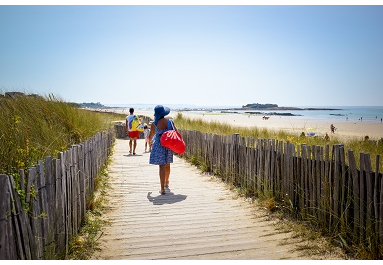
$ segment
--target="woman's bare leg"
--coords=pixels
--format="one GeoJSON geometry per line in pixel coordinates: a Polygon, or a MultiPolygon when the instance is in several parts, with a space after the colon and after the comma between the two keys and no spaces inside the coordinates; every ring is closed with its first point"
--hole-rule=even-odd
{"type": "Polygon", "coordinates": [[[165,186],[169,186],[170,169],[170,163],[169,163],[165,165],[165,186]]]}
{"type": "Polygon", "coordinates": [[[165,191],[165,187],[166,165],[160,165],[159,168],[160,183],[161,187],[160,193],[163,193],[165,191]]]}

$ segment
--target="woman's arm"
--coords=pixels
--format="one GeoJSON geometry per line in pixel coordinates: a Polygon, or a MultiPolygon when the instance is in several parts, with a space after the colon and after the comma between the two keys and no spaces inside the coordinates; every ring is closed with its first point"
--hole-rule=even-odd
{"type": "Polygon", "coordinates": [[[149,138],[149,142],[152,142],[152,138],[154,137],[155,133],[155,126],[153,122],[151,125],[151,126],[149,138]]]}

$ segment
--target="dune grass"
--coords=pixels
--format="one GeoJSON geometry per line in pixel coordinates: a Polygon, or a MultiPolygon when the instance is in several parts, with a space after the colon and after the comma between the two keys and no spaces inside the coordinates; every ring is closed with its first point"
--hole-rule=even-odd
{"type": "Polygon", "coordinates": [[[80,109],[55,97],[50,95],[45,97],[23,95],[12,98],[2,96],[0,99],[0,106],[2,113],[0,117],[0,173],[5,174],[17,174],[20,168],[27,168],[34,165],[40,160],[48,156],[57,157],[58,152],[66,150],[73,144],[78,144],[94,136],[98,132],[104,130],[114,125],[111,121],[121,119],[122,115],[107,113],[98,113],[91,111],[80,109]]]}
{"type": "MultiPolygon", "coordinates": [[[[277,219],[277,224],[283,229],[292,233],[305,241],[310,242],[306,245],[300,245],[307,248],[308,253],[314,254],[317,252],[325,257],[329,254],[336,253],[342,259],[380,259],[383,255],[382,247],[377,248],[373,243],[377,241],[373,236],[370,243],[359,243],[358,239],[355,241],[349,238],[346,239],[338,232],[333,233],[322,228],[320,222],[313,217],[306,219],[297,218],[290,207],[284,206],[283,202],[278,202],[275,198],[270,195],[264,195],[257,193],[254,198],[257,198],[260,206],[268,210],[271,217],[277,219]],[[322,244],[316,245],[319,240],[323,240],[322,244]]],[[[179,114],[175,119],[177,128],[187,130],[196,130],[206,133],[210,133],[222,135],[230,135],[237,133],[244,137],[248,137],[256,139],[276,139],[281,141],[294,143],[296,147],[302,144],[324,146],[328,144],[330,147],[336,144],[343,144],[347,160],[347,150],[353,150],[357,163],[358,168],[360,153],[369,153],[371,157],[372,170],[376,171],[376,165],[375,156],[383,154],[383,142],[357,139],[343,139],[339,137],[332,137],[327,140],[317,137],[309,137],[302,135],[257,128],[234,127],[227,123],[213,122],[205,122],[200,119],[194,119],[186,118],[179,114]]],[[[189,161],[196,165],[203,171],[204,162],[194,157],[189,161]],[[193,159],[198,162],[194,163],[193,159]]],[[[234,185],[238,192],[244,196],[252,196],[247,189],[234,185]]],[[[379,172],[383,172],[382,162],[379,166],[379,172]]]]}
{"type": "MultiPolygon", "coordinates": [[[[360,153],[368,153],[371,157],[372,168],[375,172],[376,166],[376,155],[383,155],[383,141],[379,141],[361,140],[356,138],[348,139],[343,139],[340,137],[332,136],[327,140],[321,137],[309,137],[299,134],[288,133],[282,130],[277,131],[264,128],[252,127],[234,127],[228,123],[216,122],[206,122],[201,119],[195,119],[183,117],[182,113],[178,113],[175,119],[176,125],[178,129],[193,130],[200,131],[204,133],[209,133],[223,135],[231,135],[238,133],[243,137],[247,137],[257,139],[275,139],[281,141],[293,143],[297,147],[303,144],[310,146],[316,145],[321,146],[329,145],[330,147],[336,144],[343,144],[345,152],[346,160],[348,156],[347,152],[350,148],[354,153],[357,162],[357,166],[359,166],[359,161],[360,153]]],[[[379,171],[383,173],[383,163],[379,163],[379,171]]]]}

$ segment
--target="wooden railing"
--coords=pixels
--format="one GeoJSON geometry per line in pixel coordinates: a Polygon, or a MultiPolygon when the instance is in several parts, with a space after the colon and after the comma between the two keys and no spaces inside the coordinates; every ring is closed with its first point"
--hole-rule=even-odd
{"type": "Polygon", "coordinates": [[[67,254],[70,241],[78,232],[87,210],[87,203],[92,195],[95,187],[95,179],[106,162],[114,139],[114,131],[112,130],[99,133],[89,140],[81,144],[72,146],[69,150],[59,153],[58,158],[46,157],[45,161],[39,161],[35,167],[20,171],[20,187],[17,191],[13,175],[0,175],[0,259],[59,259],[67,254]]]}
{"type": "Polygon", "coordinates": [[[383,182],[382,175],[379,171],[380,155],[375,156],[375,173],[372,168],[369,154],[360,153],[360,165],[358,170],[353,151],[348,150],[346,155],[343,145],[325,146],[309,146],[305,145],[297,146],[291,143],[274,140],[258,139],[248,139],[237,135],[227,136],[208,134],[197,131],[181,130],[182,135],[187,146],[185,157],[197,161],[206,171],[214,173],[220,176],[225,180],[239,186],[250,192],[270,198],[274,198],[293,214],[299,218],[313,221],[329,234],[334,235],[343,243],[362,244],[372,252],[378,253],[383,241],[383,182]]]}

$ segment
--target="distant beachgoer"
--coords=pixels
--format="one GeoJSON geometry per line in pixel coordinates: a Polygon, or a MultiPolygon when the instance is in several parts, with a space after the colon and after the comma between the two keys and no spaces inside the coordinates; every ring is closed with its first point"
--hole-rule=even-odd
{"type": "Polygon", "coordinates": [[[151,152],[151,144],[149,140],[150,130],[145,122],[144,126],[144,130],[145,146],[145,152],[147,152],[147,148],[149,147],[149,152],[151,152]]]}
{"type": "Polygon", "coordinates": [[[129,110],[130,116],[129,114],[126,118],[126,135],[128,135],[130,139],[129,140],[129,145],[130,149],[129,153],[131,156],[132,152],[132,144],[133,146],[133,155],[137,154],[136,153],[137,140],[139,136],[139,131],[132,128],[132,121],[137,118],[135,114],[134,116],[134,108],[130,108],[129,110]]]}
{"type": "Polygon", "coordinates": [[[153,143],[149,163],[155,165],[159,165],[159,170],[160,184],[161,188],[159,192],[161,194],[165,194],[165,188],[168,188],[169,184],[170,168],[170,163],[173,163],[173,151],[161,145],[160,140],[161,135],[165,132],[172,129],[175,126],[172,119],[164,117],[170,113],[170,109],[161,105],[157,105],[154,109],[155,113],[154,112],[155,121],[151,124],[151,128],[149,137],[149,141],[152,142],[153,137],[155,137],[155,141],[153,143]]]}
{"type": "Polygon", "coordinates": [[[324,138],[325,141],[329,141],[330,139],[329,134],[328,136],[327,131],[324,138]]]}
{"type": "Polygon", "coordinates": [[[330,126],[331,133],[335,133],[336,128],[335,127],[332,123],[330,126]]]}

